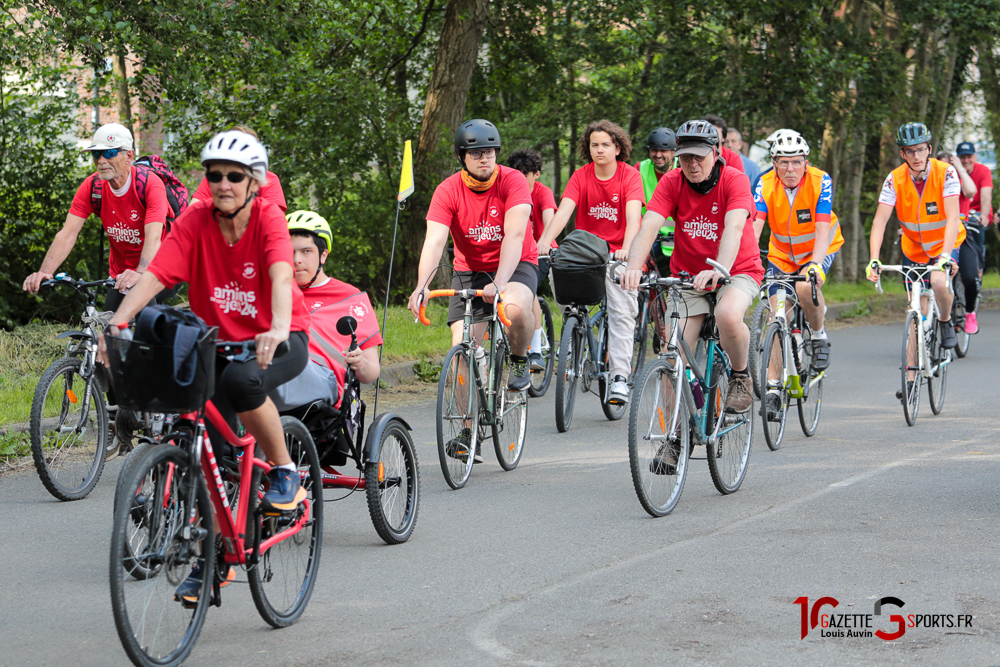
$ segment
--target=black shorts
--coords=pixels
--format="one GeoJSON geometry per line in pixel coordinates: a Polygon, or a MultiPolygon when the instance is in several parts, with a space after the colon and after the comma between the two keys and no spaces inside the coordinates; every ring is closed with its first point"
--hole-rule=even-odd
{"type": "MultiPolygon", "coordinates": [[[[496,272],[457,271],[453,274],[452,283],[452,289],[458,290],[471,289],[483,289],[490,284],[496,272]]],[[[536,294],[538,282],[538,270],[537,265],[524,261],[520,261],[508,282],[524,284],[531,291],[532,295],[536,294]]],[[[458,296],[452,296],[449,302],[448,324],[463,320],[465,313],[465,304],[458,296]]],[[[494,308],[480,298],[474,298],[473,303],[473,313],[476,318],[491,316],[494,308]]]]}

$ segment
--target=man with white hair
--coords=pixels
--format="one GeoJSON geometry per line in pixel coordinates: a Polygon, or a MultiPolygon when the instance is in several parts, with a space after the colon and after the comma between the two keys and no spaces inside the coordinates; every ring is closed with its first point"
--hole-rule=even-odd
{"type": "Polygon", "coordinates": [[[742,153],[744,143],[741,132],[735,128],[729,127],[725,139],[724,145],[739,156],[744,166],[744,170],[750,181],[752,189],[755,189],[757,182],[761,175],[761,170],[758,164],[742,153]]]}
{"type": "Polygon", "coordinates": [[[63,227],[52,242],[38,271],[28,276],[23,283],[23,290],[36,294],[44,280],[49,280],[71,252],[87,218],[93,213],[99,216],[109,239],[109,277],[116,279],[114,289],[109,291],[105,305],[105,310],[116,310],[128,290],[136,284],[149,265],[159,248],[167,217],[171,212],[163,182],[150,170],[143,169],[142,178],[137,177],[132,133],[121,124],[113,123],[99,127],[88,146],[82,150],[92,154],[96,172],[86,178],[77,190],[63,227]],[[100,190],[100,210],[94,210],[95,190],[100,190]],[[95,178],[101,181],[99,188],[94,187],[95,178]]]}

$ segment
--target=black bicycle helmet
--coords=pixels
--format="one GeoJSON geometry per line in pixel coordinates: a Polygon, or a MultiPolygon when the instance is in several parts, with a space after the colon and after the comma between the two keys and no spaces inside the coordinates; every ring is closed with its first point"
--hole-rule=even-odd
{"type": "Polygon", "coordinates": [[[689,120],[681,125],[677,130],[675,135],[677,145],[703,143],[716,148],[719,144],[718,130],[709,122],[704,120],[689,120]]]}
{"type": "Polygon", "coordinates": [[[676,150],[677,146],[676,136],[673,130],[665,127],[661,127],[653,130],[647,137],[646,148],[650,150],[676,150]]]}
{"type": "Polygon", "coordinates": [[[462,123],[456,132],[454,143],[455,154],[461,158],[463,151],[490,148],[495,148],[498,152],[501,147],[501,142],[498,130],[491,122],[481,119],[475,119],[462,123]]]}
{"type": "Polygon", "coordinates": [[[914,122],[909,122],[904,124],[897,130],[896,137],[896,142],[899,147],[906,147],[930,142],[932,137],[931,132],[924,123],[914,122]]]}

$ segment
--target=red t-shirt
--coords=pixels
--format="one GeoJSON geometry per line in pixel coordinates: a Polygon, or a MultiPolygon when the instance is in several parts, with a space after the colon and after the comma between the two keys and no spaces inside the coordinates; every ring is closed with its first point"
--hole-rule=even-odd
{"type": "MultiPolygon", "coordinates": [[[[268,201],[276,205],[283,212],[287,212],[287,205],[279,179],[273,172],[268,171],[266,175],[266,185],[260,188],[258,193],[259,197],[268,201]]],[[[192,198],[201,201],[211,201],[212,197],[209,184],[206,178],[203,178],[192,198]]]]}
{"type": "Polygon", "coordinates": [[[725,146],[721,146],[721,155],[725,160],[727,166],[735,168],[741,173],[745,173],[744,165],[740,155],[725,146]]]}
{"type": "Polygon", "coordinates": [[[532,233],[536,243],[540,238],[544,232],[543,212],[547,210],[557,210],[557,206],[555,202],[553,193],[551,189],[540,182],[536,180],[533,188],[531,192],[532,208],[532,233]]]}
{"type": "Polygon", "coordinates": [[[351,314],[357,321],[356,334],[359,347],[363,350],[383,344],[378,319],[367,294],[347,283],[330,278],[325,284],[303,289],[303,297],[311,319],[309,350],[311,359],[333,371],[337,378],[339,386],[343,387],[347,364],[342,353],[350,347],[351,337],[338,334],[336,324],[341,317],[351,314]]]}
{"type": "MultiPolygon", "coordinates": [[[[993,187],[993,176],[989,168],[982,164],[976,163],[969,174],[976,186],[976,194],[969,202],[969,209],[983,212],[981,200],[981,189],[984,187],[993,187]]],[[[966,200],[965,196],[961,195],[961,200],[966,200]]],[[[993,208],[989,205],[988,208],[993,208]]]]}
{"type": "MultiPolygon", "coordinates": [[[[275,205],[265,200],[253,200],[249,224],[242,237],[232,247],[226,242],[217,222],[212,217],[213,205],[211,199],[193,204],[173,223],[171,233],[164,242],[149,269],[166,288],[188,281],[190,308],[210,326],[218,326],[220,340],[244,341],[270,330],[272,315],[272,283],[269,272],[271,266],[282,261],[293,267],[293,250],[285,218],[275,205]]],[[[293,280],[291,290],[292,306],[291,331],[308,331],[310,322],[301,291],[293,280]]]]}
{"type": "MultiPolygon", "coordinates": [[[[115,278],[124,271],[137,269],[141,258],[146,224],[165,223],[170,209],[166,198],[164,186],[160,178],[150,171],[147,175],[145,191],[146,206],[144,207],[136,190],[136,171],[133,165],[127,192],[121,197],[115,197],[107,180],[102,183],[101,212],[94,211],[91,202],[92,183],[97,174],[87,177],[76,192],[70,208],[70,214],[85,218],[94,213],[98,214],[109,239],[109,275],[115,278]]],[[[167,233],[165,227],[163,231],[163,239],[167,233]]]]}
{"type": "Polygon", "coordinates": [[[575,202],[577,209],[575,227],[592,233],[609,242],[611,252],[621,249],[624,239],[626,224],[626,204],[631,201],[645,202],[641,177],[638,171],[623,162],[618,162],[614,175],[606,181],[599,180],[595,173],[595,164],[591,162],[576,170],[569,180],[562,196],[575,202]]]}
{"type": "MultiPolygon", "coordinates": [[[[733,209],[755,210],[747,175],[732,168],[724,167],[718,184],[707,195],[698,195],[685,181],[681,169],[672,170],[659,181],[647,209],[668,218],[673,217],[675,221],[675,243],[670,265],[673,275],[683,271],[693,275],[711,268],[705,258],[717,259],[723,231],[725,214],[733,209]]],[[[764,273],[751,221],[748,219],[744,227],[739,251],[730,272],[733,275],[746,274],[759,283],[764,273]]]]}
{"type": "MultiPolygon", "coordinates": [[[[504,234],[505,213],[512,207],[523,204],[532,205],[531,194],[528,189],[527,180],[521,172],[498,164],[500,174],[492,187],[484,192],[474,192],[463,183],[460,171],[438,184],[430,204],[426,219],[449,227],[455,248],[454,267],[455,271],[476,271],[495,272],[499,265],[500,251],[504,234]]],[[[537,246],[531,231],[526,229],[520,260],[537,264],[537,246]]]]}

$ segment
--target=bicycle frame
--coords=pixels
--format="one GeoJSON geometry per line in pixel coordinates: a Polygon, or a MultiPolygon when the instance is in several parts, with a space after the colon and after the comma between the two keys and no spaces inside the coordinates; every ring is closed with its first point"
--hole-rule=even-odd
{"type": "MultiPolygon", "coordinates": [[[[923,285],[923,277],[936,269],[931,266],[921,266],[883,265],[880,270],[896,272],[910,278],[909,299],[907,314],[914,311],[921,317],[921,335],[917,344],[918,358],[918,367],[906,370],[918,372],[923,378],[930,379],[935,375],[938,369],[951,363],[952,359],[950,351],[945,355],[945,359],[938,364],[933,366],[929,363],[928,339],[932,322],[938,322],[940,311],[933,289],[927,290],[928,294],[926,313],[923,307],[921,301],[925,291],[923,285]]],[[[952,288],[951,276],[948,276],[947,285],[949,294],[953,293],[952,288]]],[[[876,289],[879,294],[883,293],[880,278],[876,285],[876,289]]]]}
{"type": "MultiPolygon", "coordinates": [[[[778,290],[774,297],[777,301],[770,322],[777,322],[786,341],[790,339],[787,312],[788,301],[792,302],[794,326],[801,331],[806,324],[804,314],[798,302],[798,296],[793,286],[793,282],[801,282],[790,277],[767,277],[762,286],[762,299],[770,299],[767,283],[778,284],[778,290]]],[[[793,345],[783,345],[783,355],[780,381],[791,399],[806,399],[810,389],[824,378],[825,370],[810,378],[808,384],[803,386],[794,355],[793,345]]]]}

